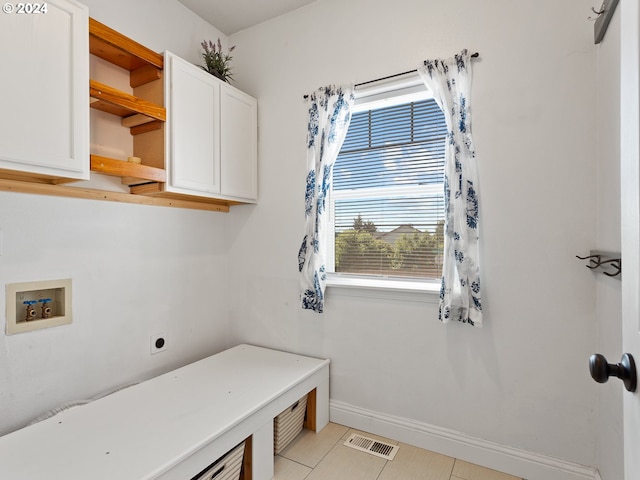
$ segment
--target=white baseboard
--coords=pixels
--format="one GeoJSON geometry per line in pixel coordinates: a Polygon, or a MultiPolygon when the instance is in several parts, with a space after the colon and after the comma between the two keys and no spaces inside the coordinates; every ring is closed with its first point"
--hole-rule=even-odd
{"type": "Polygon", "coordinates": [[[364,409],[335,400],[330,400],[330,421],[360,430],[393,439],[405,443],[513,475],[528,480],[601,480],[597,469],[495,443],[454,431],[404,418],[397,417],[364,409]]]}

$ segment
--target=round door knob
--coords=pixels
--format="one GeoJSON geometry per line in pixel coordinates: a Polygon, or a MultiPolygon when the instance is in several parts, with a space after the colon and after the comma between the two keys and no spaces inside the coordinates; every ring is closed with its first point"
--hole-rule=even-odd
{"type": "Polygon", "coordinates": [[[624,353],[619,364],[609,364],[604,356],[600,354],[595,354],[590,357],[589,362],[589,366],[591,375],[594,380],[599,383],[603,383],[607,382],[610,376],[614,376],[623,380],[626,389],[631,392],[635,392],[637,384],[637,376],[635,362],[631,354],[624,353]]]}

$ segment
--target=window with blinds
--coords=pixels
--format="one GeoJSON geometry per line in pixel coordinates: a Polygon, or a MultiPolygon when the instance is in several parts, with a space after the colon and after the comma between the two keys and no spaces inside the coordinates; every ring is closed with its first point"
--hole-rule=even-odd
{"type": "Polygon", "coordinates": [[[441,277],[442,264],[444,215],[444,153],[447,131],[443,113],[432,98],[427,98],[420,99],[387,106],[360,104],[353,114],[347,135],[334,167],[333,187],[330,203],[334,243],[332,252],[334,273],[430,279],[441,277]]]}

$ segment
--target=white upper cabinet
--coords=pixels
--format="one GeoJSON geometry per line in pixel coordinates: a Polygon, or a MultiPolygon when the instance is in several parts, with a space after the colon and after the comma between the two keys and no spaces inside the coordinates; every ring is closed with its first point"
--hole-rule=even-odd
{"type": "Polygon", "coordinates": [[[220,132],[219,117],[220,93],[219,85],[210,79],[211,75],[168,52],[165,56],[165,72],[169,78],[170,84],[164,91],[168,94],[164,102],[167,106],[168,130],[166,141],[168,158],[167,165],[168,180],[167,191],[188,194],[220,194],[220,132]]]}
{"type": "Polygon", "coordinates": [[[89,179],[89,54],[88,39],[88,10],[83,4],[70,0],[48,0],[43,3],[7,3],[0,17],[0,62],[2,70],[0,79],[0,176],[36,178],[54,183],[68,179],[89,179]]]}
{"type": "Polygon", "coordinates": [[[166,51],[165,56],[165,104],[167,108],[166,159],[168,179],[165,189],[169,192],[195,196],[201,196],[234,202],[251,203],[257,201],[257,100],[220,80],[201,69],[166,51]]]}
{"type": "Polygon", "coordinates": [[[221,193],[226,196],[257,200],[257,103],[256,99],[225,83],[221,83],[220,107],[221,149],[221,193]]]}

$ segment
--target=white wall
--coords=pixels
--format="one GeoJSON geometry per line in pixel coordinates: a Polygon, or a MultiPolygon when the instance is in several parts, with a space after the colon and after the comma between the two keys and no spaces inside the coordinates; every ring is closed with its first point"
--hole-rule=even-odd
{"type": "MultiPolygon", "coordinates": [[[[0,258],[0,312],[5,310],[4,287],[6,283],[67,278],[73,279],[73,323],[66,326],[9,336],[0,333],[0,436],[22,426],[47,410],[67,402],[88,397],[127,382],[146,379],[229,347],[227,283],[228,259],[228,214],[0,192],[0,228],[2,232],[2,254],[0,258]],[[168,344],[167,352],[150,356],[150,335],[166,332],[168,344]]],[[[91,16],[157,51],[170,49],[197,62],[200,42],[206,38],[216,39],[220,33],[174,0],[135,2],[104,0],[86,0],[91,16]]]]}
{"type": "MultiPolygon", "coordinates": [[[[600,250],[619,253],[621,249],[620,197],[620,11],[618,7],[602,43],[596,48],[597,54],[596,136],[597,148],[597,230],[596,247],[600,250]]],[[[597,464],[603,480],[613,480],[623,478],[623,431],[622,396],[625,390],[619,381],[611,381],[598,387],[597,464]]],[[[621,319],[621,278],[612,279],[604,275],[597,275],[597,313],[596,322],[597,342],[596,351],[605,355],[610,363],[618,363],[622,352],[621,319]]]]}
{"type": "Polygon", "coordinates": [[[235,340],[331,358],[331,397],[333,401],[460,432],[502,444],[585,465],[596,465],[596,385],[589,377],[587,361],[595,346],[595,278],[574,255],[590,251],[596,243],[595,49],[588,1],[496,0],[492,2],[401,0],[391,2],[359,0],[320,0],[295,12],[233,35],[236,75],[240,87],[259,98],[260,200],[258,206],[235,209],[230,219],[231,326],[235,340]],[[486,326],[481,330],[458,324],[439,324],[436,304],[429,300],[419,302],[370,296],[365,298],[330,289],[322,316],[299,309],[297,253],[304,229],[304,199],[306,111],[302,96],[326,84],[366,81],[414,68],[425,58],[449,56],[466,47],[481,54],[474,66],[473,105],[474,136],[480,171],[482,259],[486,326]]]}

